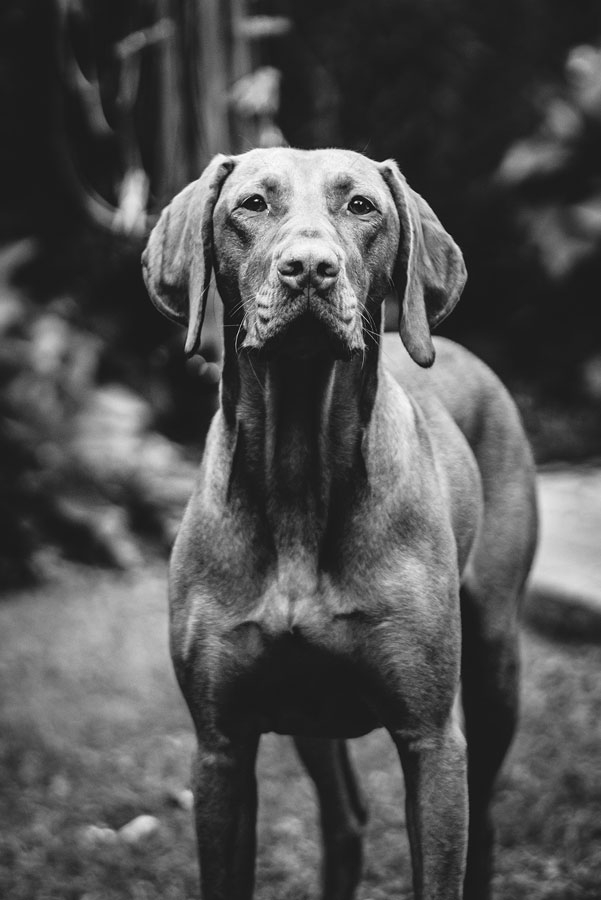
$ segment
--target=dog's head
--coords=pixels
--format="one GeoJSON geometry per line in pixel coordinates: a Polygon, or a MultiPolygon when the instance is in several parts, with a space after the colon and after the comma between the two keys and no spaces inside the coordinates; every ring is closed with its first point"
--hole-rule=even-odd
{"type": "Polygon", "coordinates": [[[240,325],[240,347],[262,351],[277,350],[303,354],[325,348],[343,358],[363,349],[373,327],[373,312],[395,285],[400,298],[400,335],[411,357],[422,366],[430,366],[435,356],[429,331],[451,311],[460,296],[466,277],[462,254],[425,201],[408,186],[393,160],[378,164],[356,153],[339,150],[302,151],[281,148],[251,151],[235,157],[216,156],[199,179],[180,192],[162,214],[143,255],[144,276],[152,300],[166,316],[189,327],[185,350],[190,354],[198,350],[208,288],[213,269],[229,323],[240,325]]]}

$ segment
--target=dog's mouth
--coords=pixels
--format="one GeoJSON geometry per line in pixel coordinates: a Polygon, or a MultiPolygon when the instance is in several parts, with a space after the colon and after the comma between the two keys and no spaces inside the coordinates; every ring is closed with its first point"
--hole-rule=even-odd
{"type": "Polygon", "coordinates": [[[329,329],[311,313],[307,312],[284,327],[280,333],[275,335],[267,341],[263,348],[263,352],[276,354],[281,353],[299,358],[306,358],[331,354],[347,358],[351,356],[351,349],[339,336],[329,329]]]}
{"type": "Polygon", "coordinates": [[[272,330],[261,340],[253,341],[254,347],[261,356],[272,357],[283,355],[300,359],[328,356],[338,359],[347,360],[362,350],[362,344],[335,322],[327,322],[310,311],[306,311],[272,330]]]}
{"type": "Polygon", "coordinates": [[[240,348],[256,351],[263,356],[285,355],[296,358],[308,358],[318,356],[326,356],[347,360],[365,349],[355,297],[323,297],[315,292],[309,293],[291,292],[284,298],[271,294],[267,303],[263,296],[255,300],[254,313],[245,317],[245,337],[240,348]]]}

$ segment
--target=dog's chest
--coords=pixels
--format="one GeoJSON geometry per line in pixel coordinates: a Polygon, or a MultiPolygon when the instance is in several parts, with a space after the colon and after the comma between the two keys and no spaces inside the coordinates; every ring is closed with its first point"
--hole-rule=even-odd
{"type": "Polygon", "coordinates": [[[182,631],[187,647],[185,666],[216,680],[214,687],[233,721],[246,718],[260,731],[341,737],[364,734],[383,722],[388,693],[401,681],[408,696],[417,696],[421,684],[432,678],[439,661],[431,653],[454,631],[442,615],[435,620],[415,585],[423,580],[423,571],[410,564],[365,580],[342,580],[323,572],[318,574],[300,558],[283,561],[254,596],[230,606],[203,592],[195,593],[196,599],[188,604],[186,627],[182,631]]]}
{"type": "Polygon", "coordinates": [[[338,588],[327,575],[320,573],[306,560],[297,556],[279,560],[276,567],[265,579],[262,590],[256,599],[250,618],[259,627],[263,634],[274,637],[288,633],[301,632],[308,636],[321,634],[332,625],[338,614],[348,603],[338,588]]]}
{"type": "Polygon", "coordinates": [[[234,705],[252,715],[262,731],[336,736],[366,733],[378,724],[370,707],[361,701],[361,674],[356,664],[357,648],[367,643],[362,637],[366,626],[356,604],[325,577],[317,577],[298,560],[293,565],[284,564],[271,581],[246,618],[224,634],[224,643],[235,666],[231,687],[234,705]]]}

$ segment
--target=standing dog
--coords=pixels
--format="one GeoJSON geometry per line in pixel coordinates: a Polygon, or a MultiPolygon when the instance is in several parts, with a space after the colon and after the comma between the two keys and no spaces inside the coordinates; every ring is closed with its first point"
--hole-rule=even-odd
{"type": "Polygon", "coordinates": [[[256,803],[255,760],[260,734],[270,731],[292,735],[319,794],[324,844],[324,900],[351,900],[361,869],[361,834],[366,815],[344,740],[384,726],[395,743],[403,770],[415,895],[418,900],[484,900],[489,894],[492,834],[488,808],[494,780],[514,732],[517,697],[517,609],[535,546],[536,519],[532,460],[514,405],[493,374],[468,352],[448,341],[433,343],[429,332],[453,309],[465,282],[462,254],[423,199],[409,188],[393,161],[380,164],[348,151],[273,149],[214,159],[199,180],[176,196],[151,234],[143,260],[147,290],[162,313],[188,327],[186,351],[197,351],[212,270],[223,302],[225,350],[220,408],[212,422],[197,483],[173,550],[170,578],[171,646],[175,670],[196,728],[195,805],[203,900],[252,900],[254,879],[256,803]],[[400,340],[381,334],[382,304],[393,284],[400,297],[400,340]],[[461,686],[466,745],[455,704],[461,686]]]}

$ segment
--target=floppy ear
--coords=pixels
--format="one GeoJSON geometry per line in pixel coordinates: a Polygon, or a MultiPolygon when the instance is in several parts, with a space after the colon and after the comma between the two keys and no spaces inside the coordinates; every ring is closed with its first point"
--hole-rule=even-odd
{"type": "Polygon", "coordinates": [[[151,300],[163,314],[180,324],[189,325],[184,352],[189,356],[198,351],[212,269],[213,213],[223,183],[235,165],[234,159],[219,155],[212,160],[199,179],[182,190],[163,211],[149,238],[142,260],[144,278],[151,300]]]}
{"type": "Polygon", "coordinates": [[[430,367],[434,361],[435,352],[430,333],[454,308],[464,287],[467,275],[461,251],[424,199],[410,188],[393,160],[382,163],[381,172],[392,194],[400,221],[401,232],[393,278],[398,291],[404,286],[404,295],[399,298],[400,313],[399,322],[400,335],[407,350],[416,363],[423,367],[430,367]]]}

